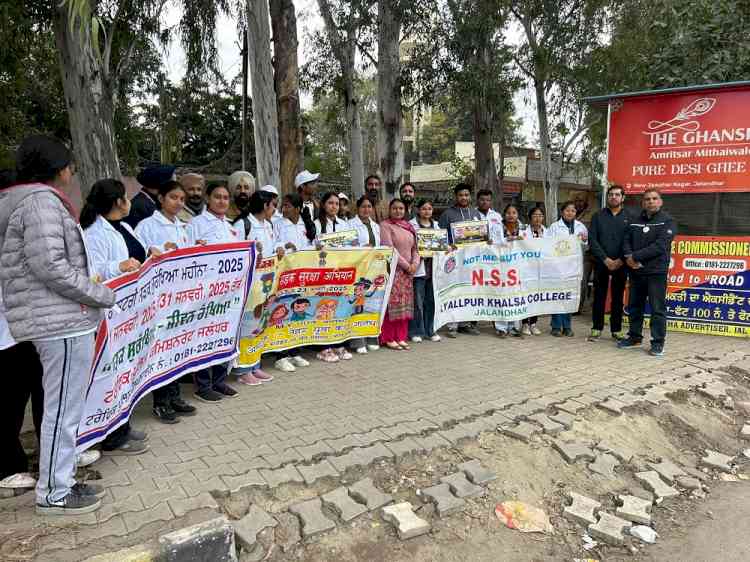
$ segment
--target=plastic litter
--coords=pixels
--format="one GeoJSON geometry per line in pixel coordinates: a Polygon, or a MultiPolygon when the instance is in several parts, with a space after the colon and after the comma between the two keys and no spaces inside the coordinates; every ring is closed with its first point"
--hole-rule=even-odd
{"type": "Polygon", "coordinates": [[[631,536],[635,537],[646,543],[652,544],[656,542],[658,535],[655,530],[650,527],[642,525],[637,525],[630,528],[629,532],[631,536]]]}
{"type": "Polygon", "coordinates": [[[517,501],[506,501],[496,505],[495,512],[496,516],[509,528],[518,530],[522,532],[554,533],[554,529],[547,515],[542,509],[531,506],[523,502],[517,501]]]}
{"type": "Polygon", "coordinates": [[[584,533],[582,536],[583,545],[582,546],[584,550],[588,551],[593,549],[598,546],[598,542],[593,539],[588,533],[584,533]]]}

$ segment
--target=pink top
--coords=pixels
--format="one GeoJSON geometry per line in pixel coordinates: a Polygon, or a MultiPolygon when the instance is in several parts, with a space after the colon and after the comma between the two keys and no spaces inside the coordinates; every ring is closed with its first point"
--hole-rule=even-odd
{"type": "Polygon", "coordinates": [[[414,234],[397,225],[391,223],[387,221],[380,222],[381,242],[382,245],[395,248],[399,254],[398,263],[399,268],[407,271],[410,265],[414,265],[415,269],[419,266],[420,260],[414,234]]]}

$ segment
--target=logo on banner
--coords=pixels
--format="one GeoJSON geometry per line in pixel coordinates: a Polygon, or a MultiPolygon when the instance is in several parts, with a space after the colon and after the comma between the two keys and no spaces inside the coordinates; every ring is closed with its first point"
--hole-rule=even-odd
{"type": "Polygon", "coordinates": [[[650,135],[657,133],[663,133],[675,130],[692,131],[697,131],[700,127],[700,123],[695,119],[706,114],[712,110],[716,103],[716,98],[699,98],[681,109],[674,118],[668,121],[651,120],[648,124],[649,131],[644,131],[643,134],[650,135]]]}
{"type": "Polygon", "coordinates": [[[449,257],[448,257],[446,262],[444,266],[444,270],[446,274],[450,274],[451,272],[455,270],[457,263],[455,256],[451,256],[449,257]]]}
{"type": "Polygon", "coordinates": [[[573,245],[569,239],[565,238],[566,239],[561,239],[556,242],[553,247],[553,254],[557,257],[568,255],[573,251],[573,245]]]}

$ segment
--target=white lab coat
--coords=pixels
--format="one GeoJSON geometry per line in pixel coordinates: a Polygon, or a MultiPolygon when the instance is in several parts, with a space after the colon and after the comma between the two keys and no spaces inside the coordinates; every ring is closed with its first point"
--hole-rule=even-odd
{"type": "MultiPolygon", "coordinates": [[[[568,227],[561,218],[550,226],[548,230],[549,237],[558,237],[571,235],[568,227]]],[[[578,237],[582,244],[584,249],[588,247],[588,232],[586,226],[578,220],[574,220],[574,230],[573,235],[578,237]]]]}
{"type": "Polygon", "coordinates": [[[326,217],[322,217],[314,220],[317,235],[322,234],[322,230],[321,221],[325,221],[326,227],[326,233],[338,232],[350,229],[349,225],[347,220],[337,218],[335,223],[326,217]]]}
{"type": "MultiPolygon", "coordinates": [[[[356,230],[358,234],[358,242],[360,247],[365,247],[369,246],[369,235],[366,226],[358,216],[356,216],[348,221],[348,228],[356,230]]],[[[375,239],[375,246],[381,246],[380,231],[380,226],[371,217],[370,223],[375,239]]]]}
{"type": "Polygon", "coordinates": [[[215,215],[206,209],[189,223],[188,228],[188,235],[191,240],[204,240],[208,244],[231,243],[243,240],[240,229],[232,225],[226,217],[220,218],[215,215]]]}
{"type": "Polygon", "coordinates": [[[307,238],[304,222],[300,216],[296,224],[292,223],[289,219],[285,219],[278,224],[277,241],[277,247],[283,247],[287,253],[291,251],[286,248],[286,244],[290,243],[294,245],[297,251],[313,249],[315,248],[314,244],[307,238]]]}
{"type": "MultiPolygon", "coordinates": [[[[83,231],[86,249],[95,273],[105,280],[116,277],[122,274],[119,268],[120,263],[130,258],[124,237],[100,214],[93,224],[83,231]]],[[[147,252],[147,246],[138,236],[128,224],[123,221],[120,224],[138,240],[147,252]]]]}
{"type": "Polygon", "coordinates": [[[246,239],[260,243],[262,246],[262,257],[267,258],[273,256],[278,245],[275,237],[273,224],[267,220],[260,221],[252,215],[248,215],[247,219],[250,223],[251,228],[247,235],[246,239]]]}
{"type": "Polygon", "coordinates": [[[489,239],[492,244],[501,244],[505,242],[503,223],[502,215],[493,209],[489,209],[486,215],[477,209],[477,211],[482,220],[488,221],[489,235],[489,239]]]}
{"type": "Polygon", "coordinates": [[[135,233],[143,242],[146,247],[156,247],[162,252],[166,251],[165,244],[169,242],[175,244],[179,248],[183,248],[191,246],[195,244],[194,240],[191,240],[188,230],[188,224],[176,217],[175,222],[170,221],[167,217],[157,210],[153,215],[139,222],[135,229],[135,233]]]}
{"type": "MultiPolygon", "coordinates": [[[[527,225],[524,232],[525,232],[524,238],[530,240],[535,238],[532,230],[530,225],[527,225]]],[[[542,224],[542,234],[539,238],[545,238],[550,237],[550,229],[548,229],[542,224]]]]}

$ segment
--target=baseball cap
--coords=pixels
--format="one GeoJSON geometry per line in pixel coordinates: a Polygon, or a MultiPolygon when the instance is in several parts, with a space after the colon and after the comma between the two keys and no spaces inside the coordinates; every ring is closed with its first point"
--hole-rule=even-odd
{"type": "Polygon", "coordinates": [[[349,200],[349,199],[347,195],[345,193],[341,192],[338,194],[338,198],[341,199],[346,199],[348,202],[349,200]]]}
{"type": "Polygon", "coordinates": [[[321,174],[314,174],[306,170],[301,171],[295,178],[295,188],[297,188],[303,184],[318,180],[321,174]]]}
{"type": "Polygon", "coordinates": [[[273,194],[277,196],[279,195],[277,188],[272,185],[268,184],[270,185],[265,185],[261,187],[259,191],[266,192],[273,194]]]}

